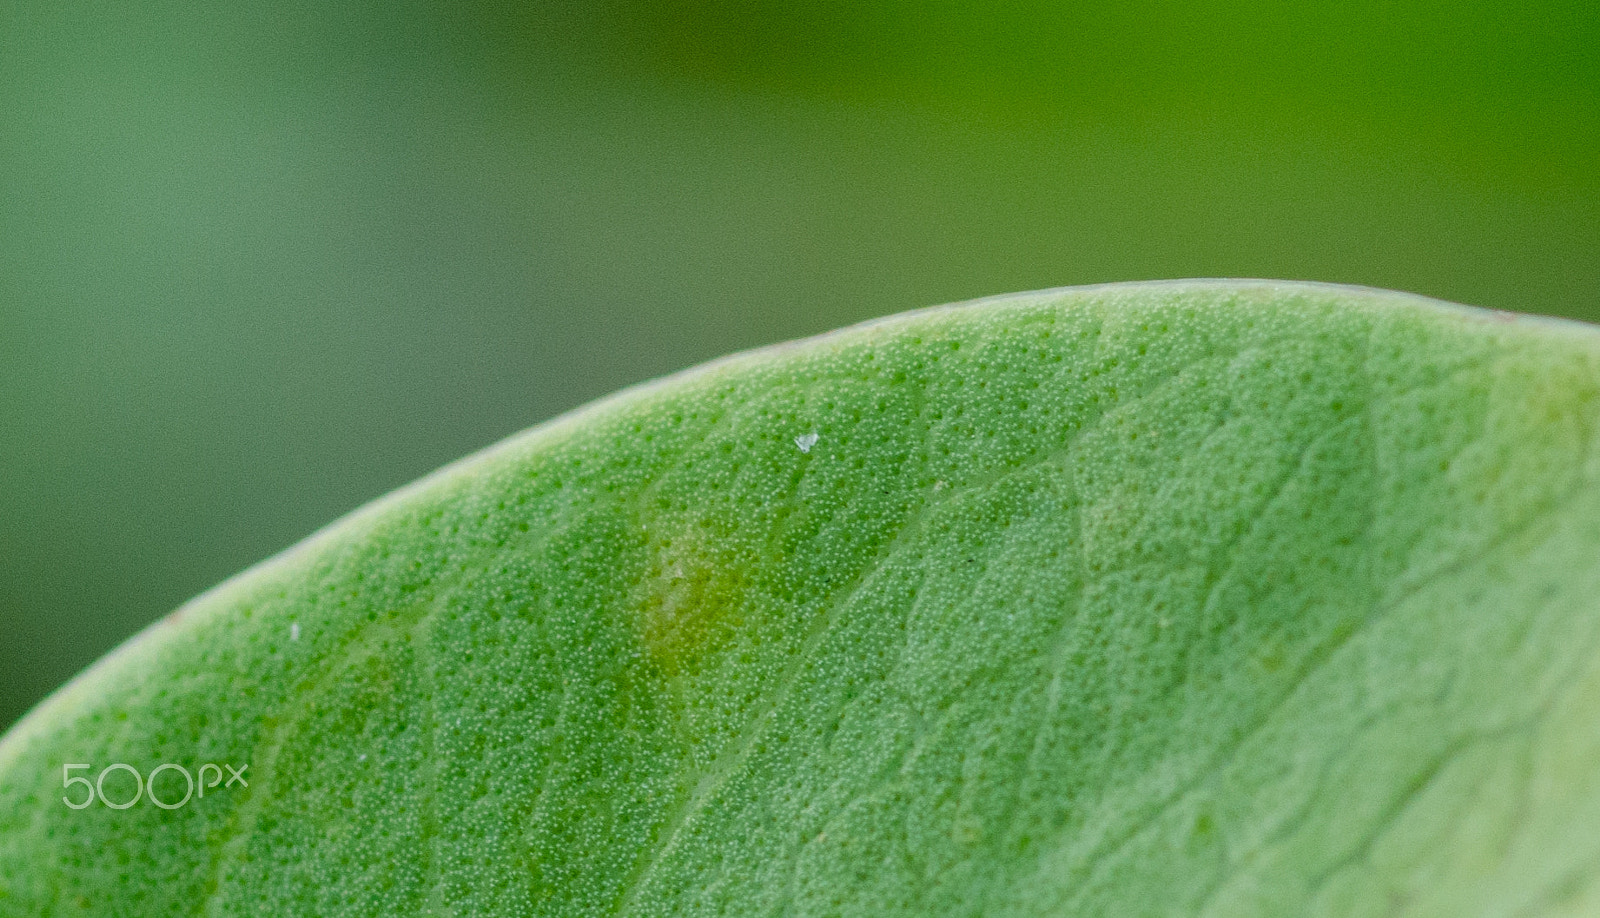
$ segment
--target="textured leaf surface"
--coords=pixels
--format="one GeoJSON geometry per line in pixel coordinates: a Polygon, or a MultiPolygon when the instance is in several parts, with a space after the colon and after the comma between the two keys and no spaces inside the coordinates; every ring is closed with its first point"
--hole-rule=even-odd
{"type": "Polygon", "coordinates": [[[375,504],[182,608],[49,699],[0,743],[0,914],[207,915],[1600,915],[1600,333],[1583,326],[1495,315],[1387,293],[1293,284],[1220,282],[1091,287],[940,308],[732,359],[626,393],[519,436],[375,504]],[[178,807],[66,808],[62,764],[116,762],[149,772],[161,763],[248,762],[250,782],[178,807]]]}

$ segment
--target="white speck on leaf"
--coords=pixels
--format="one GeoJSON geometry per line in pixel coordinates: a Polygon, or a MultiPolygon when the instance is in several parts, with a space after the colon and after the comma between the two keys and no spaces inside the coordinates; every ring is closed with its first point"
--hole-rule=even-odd
{"type": "Polygon", "coordinates": [[[819,440],[819,434],[815,432],[811,432],[794,438],[794,442],[802,453],[809,453],[812,448],[819,440]]]}
{"type": "Polygon", "coordinates": [[[290,632],[290,641],[298,641],[300,636],[300,627],[298,623],[291,623],[290,632]]]}

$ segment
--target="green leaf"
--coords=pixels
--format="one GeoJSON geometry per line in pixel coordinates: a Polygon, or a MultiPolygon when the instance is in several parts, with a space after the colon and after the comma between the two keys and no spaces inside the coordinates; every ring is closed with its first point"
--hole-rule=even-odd
{"type": "Polygon", "coordinates": [[[1600,337],[1588,326],[1471,310],[1397,294],[1291,283],[1186,281],[1029,294],[925,311],[728,359],[611,398],[518,436],[384,499],[184,606],[58,692],[0,741],[0,914],[235,915],[1576,915],[1600,912],[1600,337]],[[249,767],[170,810],[135,797],[135,770],[167,805],[184,796],[184,773],[167,765],[249,767]]]}

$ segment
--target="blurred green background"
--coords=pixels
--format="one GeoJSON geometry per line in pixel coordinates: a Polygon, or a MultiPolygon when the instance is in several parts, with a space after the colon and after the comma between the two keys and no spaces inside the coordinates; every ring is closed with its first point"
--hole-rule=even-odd
{"type": "Polygon", "coordinates": [[[922,305],[1050,285],[1186,276],[1265,276],[1372,284],[1503,308],[1600,319],[1600,9],[1586,2],[1277,4],[1260,0],[973,4],[876,0],[847,5],[748,0],[611,0],[575,5],[295,0],[273,4],[0,2],[0,727],[128,635],[202,589],[435,466],[615,388],[731,351],[922,305]]]}

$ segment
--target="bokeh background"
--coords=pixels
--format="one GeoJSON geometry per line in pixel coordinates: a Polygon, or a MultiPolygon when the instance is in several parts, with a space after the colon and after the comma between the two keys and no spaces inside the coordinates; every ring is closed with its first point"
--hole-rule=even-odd
{"type": "Polygon", "coordinates": [[[1054,285],[1185,276],[1262,276],[1372,284],[1505,309],[1600,319],[1600,8],[1586,0],[1279,3],[1253,0],[962,3],[951,0],[595,0],[591,3],[287,0],[268,4],[0,1],[0,727],[118,642],[192,595],[365,502],[454,458],[613,389],[730,351],[931,303],[1054,285]]]}

